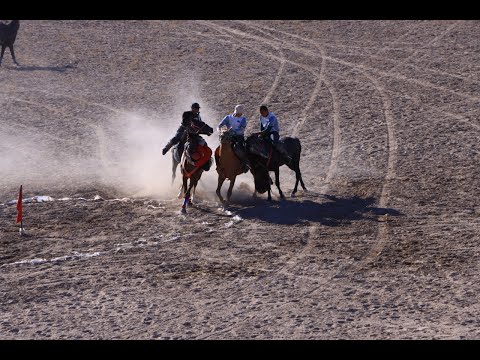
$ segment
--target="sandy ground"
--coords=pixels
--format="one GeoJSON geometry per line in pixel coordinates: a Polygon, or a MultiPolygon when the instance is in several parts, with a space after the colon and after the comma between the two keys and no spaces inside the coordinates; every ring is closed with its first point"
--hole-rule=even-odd
{"type": "MultiPolygon", "coordinates": [[[[20,67],[14,65],[7,50],[0,71],[0,339],[480,339],[480,244],[480,166],[480,21],[211,21],[22,21],[15,48],[20,67]],[[223,209],[215,198],[216,168],[203,174],[193,206],[186,215],[180,215],[179,176],[171,187],[170,156],[161,156],[161,150],[178,125],[183,111],[199,101],[203,120],[213,127],[240,102],[247,108],[247,134],[258,129],[258,106],[266,103],[279,118],[282,135],[298,136],[302,144],[301,170],[309,191],[281,202],[274,186],[273,201],[267,203],[265,193],[254,200],[251,174],[238,177],[231,205],[223,209]],[[19,237],[14,201],[21,183],[24,188],[24,199],[49,195],[54,201],[24,203],[24,223],[28,236],[19,237]]],[[[281,168],[281,188],[288,194],[293,188],[295,176],[286,166],[281,168]]],[[[205,140],[213,147],[219,142],[216,133],[205,140]]]]}

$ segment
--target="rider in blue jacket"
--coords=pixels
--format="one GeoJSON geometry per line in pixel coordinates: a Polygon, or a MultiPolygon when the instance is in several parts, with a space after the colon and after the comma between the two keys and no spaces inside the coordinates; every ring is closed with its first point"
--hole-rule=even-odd
{"type": "Polygon", "coordinates": [[[278,120],[274,113],[268,110],[267,106],[263,105],[260,108],[260,127],[261,131],[255,134],[261,135],[265,140],[270,142],[273,146],[281,155],[284,159],[287,165],[291,160],[290,156],[286,150],[283,143],[279,139],[279,127],[278,120]]]}

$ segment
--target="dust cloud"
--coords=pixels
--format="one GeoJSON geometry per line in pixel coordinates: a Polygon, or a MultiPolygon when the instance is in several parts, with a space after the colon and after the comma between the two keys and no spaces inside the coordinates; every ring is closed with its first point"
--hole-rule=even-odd
{"type": "MultiPolygon", "coordinates": [[[[176,179],[172,185],[172,157],[169,151],[164,157],[161,152],[180,124],[183,111],[189,110],[193,102],[200,102],[202,119],[216,131],[210,136],[202,135],[214,152],[219,143],[216,127],[225,114],[203,100],[197,81],[190,80],[189,86],[176,86],[172,89],[175,99],[182,99],[169,106],[166,112],[159,114],[154,114],[139,110],[129,112],[121,111],[99,119],[100,114],[91,114],[85,123],[68,129],[67,136],[61,136],[48,131],[31,127],[4,127],[0,133],[0,185],[11,190],[14,195],[21,183],[33,195],[47,195],[55,197],[68,193],[81,193],[84,189],[97,187],[101,185],[117,190],[130,197],[140,196],[161,199],[172,199],[177,195],[181,184],[180,166],[176,167],[176,179]],[[42,189],[56,189],[57,193],[44,194],[42,189]]],[[[203,199],[216,200],[217,173],[214,162],[209,172],[204,172],[197,188],[197,192],[203,199]]],[[[249,197],[254,188],[250,173],[238,176],[234,192],[249,189],[249,197]]],[[[226,181],[222,187],[224,196],[230,181],[226,181]]]]}

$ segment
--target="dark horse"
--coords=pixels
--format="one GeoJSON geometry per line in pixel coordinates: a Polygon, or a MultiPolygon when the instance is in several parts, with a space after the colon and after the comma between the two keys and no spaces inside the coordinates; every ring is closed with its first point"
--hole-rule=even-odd
{"type": "Polygon", "coordinates": [[[212,150],[206,145],[201,145],[199,134],[211,135],[213,132],[213,128],[212,128],[202,121],[196,121],[187,131],[187,140],[181,161],[182,187],[180,193],[184,192],[184,201],[182,207],[181,212],[185,214],[187,205],[191,205],[192,203],[190,196],[192,188],[194,193],[199,180],[204,170],[209,170],[212,162],[211,158],[212,150]],[[189,150],[193,145],[194,149],[189,150]],[[190,179],[190,183],[188,185],[188,179],[190,179]]]}
{"type": "Polygon", "coordinates": [[[14,48],[13,46],[16,38],[19,27],[19,20],[13,20],[8,24],[0,23],[0,43],[1,47],[0,60],[0,65],[1,65],[5,50],[8,47],[10,50],[13,62],[18,66],[19,65],[15,57],[14,48]]]}
{"type": "MultiPolygon", "coordinates": [[[[279,168],[286,163],[283,158],[272,146],[272,145],[257,135],[250,135],[246,140],[247,151],[252,168],[251,171],[254,177],[255,187],[255,192],[263,193],[268,191],[268,200],[271,201],[271,186],[272,182],[269,175],[269,171],[275,171],[275,183],[279,191],[281,198],[284,199],[285,197],[280,187],[279,174],[279,168]]],[[[292,198],[296,194],[299,181],[304,191],[308,191],[304,184],[299,166],[301,151],[301,144],[299,139],[294,137],[284,137],[279,141],[282,141],[286,150],[290,155],[292,160],[287,166],[296,173],[296,181],[295,186],[291,194],[292,198]]]]}

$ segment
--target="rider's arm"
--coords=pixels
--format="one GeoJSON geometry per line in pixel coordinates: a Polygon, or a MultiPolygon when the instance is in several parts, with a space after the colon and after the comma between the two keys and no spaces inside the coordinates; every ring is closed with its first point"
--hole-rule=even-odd
{"type": "Polygon", "coordinates": [[[246,128],[247,124],[246,117],[243,117],[240,125],[240,130],[241,128],[243,132],[246,128]]]}
{"type": "Polygon", "coordinates": [[[217,131],[221,130],[220,129],[220,127],[224,126],[228,126],[228,116],[225,116],[221,122],[219,123],[217,127],[217,131]]]}
{"type": "Polygon", "coordinates": [[[273,127],[271,123],[268,123],[264,130],[263,129],[260,133],[259,131],[259,135],[263,136],[268,135],[271,131],[272,127],[273,127]]]}
{"type": "Polygon", "coordinates": [[[269,124],[270,130],[276,131],[279,132],[279,128],[278,121],[277,117],[271,113],[269,117],[269,124]]]}

